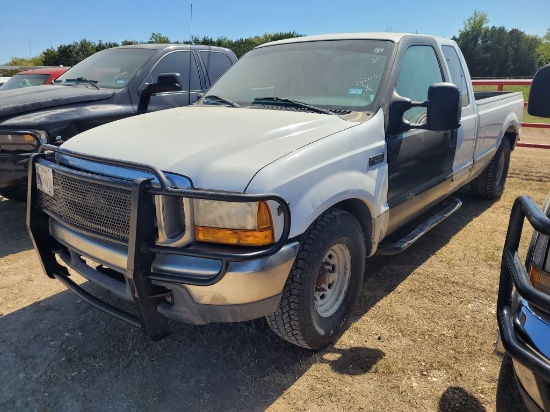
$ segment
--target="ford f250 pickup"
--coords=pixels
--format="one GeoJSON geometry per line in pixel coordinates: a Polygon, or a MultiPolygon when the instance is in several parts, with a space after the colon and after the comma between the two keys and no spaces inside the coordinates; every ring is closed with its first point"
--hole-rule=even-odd
{"type": "Polygon", "coordinates": [[[18,186],[25,186],[27,182],[27,161],[30,153],[36,152],[41,144],[60,144],[76,134],[105,123],[138,114],[191,104],[222,75],[237,59],[233,52],[224,48],[195,45],[146,44],[117,47],[101,51],[83,60],[56,79],[54,86],[41,86],[3,91],[0,96],[0,194],[15,196],[19,193],[18,186]]]}
{"type": "Polygon", "coordinates": [[[464,59],[455,41],[415,34],[369,33],[314,36],[274,42],[257,47],[229,69],[195,105],[122,120],[79,134],[60,147],[46,146],[31,158],[27,225],[47,275],[60,281],[91,304],[142,329],[155,340],[168,334],[165,317],[195,324],[243,321],[265,316],[273,332],[295,345],[318,350],[332,343],[345,328],[359,298],[367,258],[375,253],[397,254],[460,207],[461,201],[449,195],[469,183],[475,196],[498,199],[504,188],[511,151],[517,142],[524,102],[521,93],[474,93],[464,59]],[[137,316],[94,297],[68,277],[74,271],[135,305],[137,316]],[[388,236],[435,206],[439,207],[413,230],[390,242],[388,236]]]}

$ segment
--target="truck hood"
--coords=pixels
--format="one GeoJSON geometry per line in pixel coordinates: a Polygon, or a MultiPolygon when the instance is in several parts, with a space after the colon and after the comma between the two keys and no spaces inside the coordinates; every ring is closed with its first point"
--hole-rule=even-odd
{"type": "Polygon", "coordinates": [[[109,89],[101,90],[91,89],[84,86],[43,85],[32,87],[9,90],[0,92],[0,119],[12,116],[47,108],[85,102],[108,99],[113,96],[114,91],[109,89]]]}
{"type": "Polygon", "coordinates": [[[244,191],[250,181],[259,170],[278,159],[310,143],[359,124],[344,120],[338,116],[290,111],[212,106],[194,106],[161,111],[115,122],[89,130],[72,138],[62,146],[76,152],[152,165],[164,171],[184,175],[191,179],[195,188],[220,189],[231,191],[244,191]]]}

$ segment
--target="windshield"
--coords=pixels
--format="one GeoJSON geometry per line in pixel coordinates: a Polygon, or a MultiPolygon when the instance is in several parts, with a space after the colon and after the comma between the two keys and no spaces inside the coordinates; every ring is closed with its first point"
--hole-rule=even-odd
{"type": "Polygon", "coordinates": [[[135,73],[157,50],[135,48],[119,49],[115,48],[102,51],[95,54],[87,58],[76,65],[55,80],[55,84],[69,85],[80,84],[91,88],[90,82],[101,88],[120,89],[125,87],[135,73]]]}
{"type": "Polygon", "coordinates": [[[245,56],[215,83],[203,100],[203,104],[226,99],[242,106],[284,103],[279,99],[285,99],[331,110],[342,110],[363,111],[370,110],[377,94],[380,81],[386,69],[386,62],[393,46],[390,41],[362,40],[338,40],[282,44],[254,49],[245,56]],[[208,95],[217,96],[209,101],[208,95]],[[277,97],[278,100],[261,99],[277,97]]]}
{"type": "Polygon", "coordinates": [[[26,75],[16,75],[12,77],[5,83],[0,87],[1,91],[14,89],[41,85],[45,83],[50,76],[49,74],[28,74],[26,75]]]}

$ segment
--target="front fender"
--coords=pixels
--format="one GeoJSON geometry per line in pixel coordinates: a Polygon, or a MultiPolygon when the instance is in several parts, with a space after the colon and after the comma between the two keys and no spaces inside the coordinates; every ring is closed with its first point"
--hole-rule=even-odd
{"type": "Polygon", "coordinates": [[[248,193],[270,192],[279,194],[289,203],[292,218],[290,238],[304,233],[314,220],[325,211],[336,204],[349,199],[359,199],[369,208],[372,218],[377,218],[387,210],[387,186],[388,178],[386,145],[384,137],[383,114],[380,110],[372,119],[359,125],[321,139],[288,155],[265,167],[257,173],[247,188],[248,193]],[[382,155],[383,160],[379,163],[369,166],[369,159],[382,155]]]}

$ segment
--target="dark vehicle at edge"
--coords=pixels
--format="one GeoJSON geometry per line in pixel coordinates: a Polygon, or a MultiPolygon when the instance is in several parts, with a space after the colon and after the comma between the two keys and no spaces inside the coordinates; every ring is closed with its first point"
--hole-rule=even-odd
{"type": "Polygon", "coordinates": [[[26,184],[28,157],[45,143],[58,145],[77,134],[102,124],[139,114],[192,104],[238,59],[231,50],[219,47],[196,45],[144,44],[112,48],[98,52],[77,64],[55,80],[55,85],[9,90],[0,95],[0,194],[10,197],[20,197],[26,184]]]}
{"type": "MultiPolygon", "coordinates": [[[[500,341],[512,360],[519,390],[529,411],[550,411],[550,220],[550,192],[540,210],[530,198],[523,196],[517,198],[512,209],[503,254],[497,308],[497,315],[500,333],[500,341]],[[517,254],[525,218],[534,230],[524,266],[517,254]]],[[[528,108],[530,114],[541,117],[550,117],[550,65],[546,65],[537,72],[532,82],[528,108]]]]}

